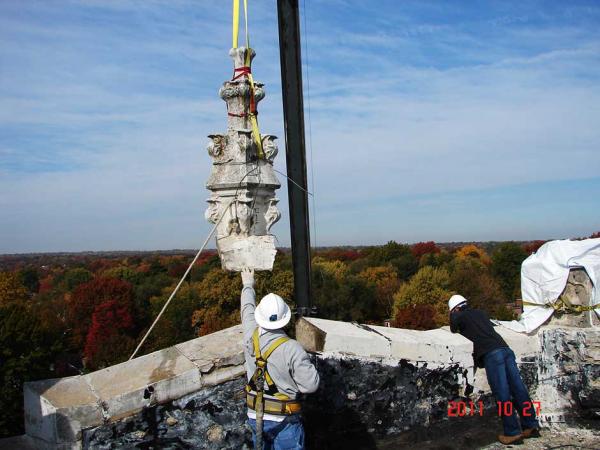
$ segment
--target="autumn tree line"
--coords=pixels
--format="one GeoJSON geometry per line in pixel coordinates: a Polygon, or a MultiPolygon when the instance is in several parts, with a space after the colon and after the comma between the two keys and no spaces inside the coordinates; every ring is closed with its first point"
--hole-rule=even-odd
{"type": "MultiPolygon", "coordinates": [[[[23,432],[22,388],[25,381],[74,375],[95,370],[127,360],[184,273],[191,259],[189,254],[146,254],[122,256],[76,255],[56,257],[50,255],[33,260],[24,256],[1,266],[0,281],[0,437],[23,432]]],[[[508,304],[520,296],[520,265],[527,256],[541,245],[542,241],[524,244],[514,242],[456,245],[425,242],[407,246],[392,241],[382,246],[358,248],[336,248],[315,250],[312,261],[313,279],[313,301],[321,318],[381,325],[387,319],[396,327],[424,330],[446,325],[448,321],[446,302],[453,293],[461,293],[474,306],[485,310],[498,319],[512,319],[514,315],[508,304]]],[[[205,252],[199,259],[142,350],[146,353],[219,330],[239,323],[239,296],[242,285],[239,275],[222,271],[218,256],[213,252],[205,252]]],[[[294,305],[291,253],[284,251],[278,253],[273,272],[256,274],[256,287],[258,298],[274,291],[294,305]]]]}

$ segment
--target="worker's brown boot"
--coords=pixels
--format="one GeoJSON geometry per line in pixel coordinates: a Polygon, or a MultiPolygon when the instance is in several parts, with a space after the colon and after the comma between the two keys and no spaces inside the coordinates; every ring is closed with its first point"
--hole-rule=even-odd
{"type": "Polygon", "coordinates": [[[538,428],[525,428],[522,433],[522,437],[526,439],[531,438],[537,438],[541,436],[538,428]]]}
{"type": "Polygon", "coordinates": [[[498,441],[503,444],[506,445],[519,445],[523,443],[523,436],[520,434],[513,436],[502,435],[498,435],[498,441]]]}

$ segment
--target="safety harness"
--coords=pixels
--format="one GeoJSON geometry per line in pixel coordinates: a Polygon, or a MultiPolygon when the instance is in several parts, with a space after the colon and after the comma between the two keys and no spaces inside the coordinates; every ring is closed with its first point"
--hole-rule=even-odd
{"type": "Polygon", "coordinates": [[[256,370],[246,386],[246,402],[248,407],[256,412],[257,416],[263,413],[267,413],[277,415],[290,415],[299,413],[301,410],[301,403],[297,400],[293,399],[279,391],[268,371],[267,364],[269,356],[281,345],[291,339],[286,336],[279,338],[273,342],[263,354],[261,355],[259,339],[259,328],[254,331],[252,338],[255,358],[256,370]],[[275,398],[265,398],[263,394],[266,394],[275,398]]]}

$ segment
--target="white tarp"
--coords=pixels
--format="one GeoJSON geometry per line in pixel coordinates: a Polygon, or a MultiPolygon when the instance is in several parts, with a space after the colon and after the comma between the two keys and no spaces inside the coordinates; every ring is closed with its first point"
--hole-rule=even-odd
{"type": "MultiPolygon", "coordinates": [[[[550,241],[541,246],[536,253],[532,254],[522,263],[521,272],[521,284],[522,298],[524,302],[539,304],[541,306],[524,305],[524,311],[519,321],[498,321],[499,324],[518,332],[527,333],[532,332],[545,322],[553,314],[554,310],[551,306],[543,306],[554,303],[563,291],[566,285],[570,269],[578,267],[585,269],[593,284],[591,305],[598,305],[600,301],[600,238],[577,241],[565,240],[550,241]]],[[[593,310],[600,316],[600,308],[593,310]]]]}

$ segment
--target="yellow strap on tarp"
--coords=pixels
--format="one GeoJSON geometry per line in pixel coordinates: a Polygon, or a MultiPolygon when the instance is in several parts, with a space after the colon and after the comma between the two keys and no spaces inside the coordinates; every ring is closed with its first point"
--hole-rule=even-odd
{"type": "MultiPolygon", "coordinates": [[[[264,155],[262,145],[262,141],[257,117],[254,111],[248,111],[252,130],[252,134],[257,150],[257,155],[259,159],[264,159],[264,155]]],[[[233,48],[237,48],[239,43],[239,0],[233,0],[232,46],[233,48]]],[[[245,24],[246,50],[245,66],[250,67],[251,62],[250,57],[251,48],[250,45],[248,23],[248,0],[244,0],[244,16],[245,24]]],[[[255,84],[251,72],[246,74],[250,83],[251,94],[251,98],[255,99],[255,84]]]]}
{"type": "Polygon", "coordinates": [[[552,308],[557,311],[563,311],[573,313],[579,313],[588,311],[592,311],[600,307],[600,305],[591,305],[587,306],[581,305],[573,305],[566,302],[560,298],[555,301],[551,303],[545,304],[541,304],[523,300],[522,302],[523,306],[528,306],[541,307],[552,308]]]}

